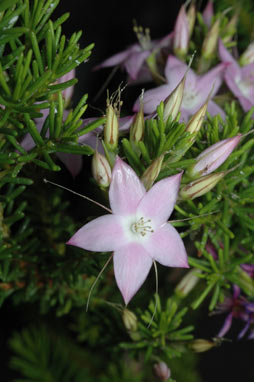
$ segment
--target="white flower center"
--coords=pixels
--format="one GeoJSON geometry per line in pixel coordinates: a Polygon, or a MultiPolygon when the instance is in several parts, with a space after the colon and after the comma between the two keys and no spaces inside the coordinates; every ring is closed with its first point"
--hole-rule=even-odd
{"type": "Polygon", "coordinates": [[[182,107],[187,110],[196,107],[196,106],[199,102],[199,98],[195,90],[193,89],[188,89],[184,91],[183,99],[182,103],[182,107]]]}
{"type": "Polygon", "coordinates": [[[134,26],[134,28],[133,28],[139,42],[139,44],[142,50],[150,50],[152,47],[150,36],[150,32],[148,28],[145,28],[145,30],[140,26],[134,26]]]}
{"type": "Polygon", "coordinates": [[[135,222],[131,224],[130,228],[132,232],[136,234],[140,234],[143,238],[149,231],[150,233],[154,232],[153,228],[151,224],[151,219],[149,219],[145,221],[143,217],[140,218],[140,219],[135,222]]]}

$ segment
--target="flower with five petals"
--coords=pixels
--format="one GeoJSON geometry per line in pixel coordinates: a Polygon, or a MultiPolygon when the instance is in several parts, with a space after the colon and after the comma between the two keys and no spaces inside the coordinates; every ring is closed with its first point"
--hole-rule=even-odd
{"type": "Polygon", "coordinates": [[[99,217],[80,228],[67,243],[88,250],[102,252],[113,251],[114,270],[116,281],[126,304],[129,302],[144,282],[154,261],[157,261],[163,265],[171,267],[188,267],[187,256],[182,239],[174,227],[167,221],[173,210],[176,201],[182,173],[158,181],[147,193],[144,186],[132,168],[117,157],[112,173],[112,177],[109,192],[109,199],[112,213],[99,217]]]}
{"type": "MultiPolygon", "coordinates": [[[[165,69],[165,76],[168,83],[152,89],[145,92],[142,100],[144,107],[144,113],[151,114],[155,112],[158,105],[170,95],[186,74],[186,79],[182,103],[180,111],[181,111],[181,116],[180,121],[187,122],[191,115],[193,115],[203,104],[210,92],[212,98],[218,91],[221,84],[222,84],[224,72],[228,64],[223,63],[218,65],[203,75],[199,76],[183,62],[171,55],[169,55],[165,69]]],[[[223,119],[225,117],[225,113],[211,98],[208,103],[208,112],[212,115],[220,114],[223,119]]],[[[137,100],[132,109],[136,112],[140,109],[140,101],[137,100]]]]}

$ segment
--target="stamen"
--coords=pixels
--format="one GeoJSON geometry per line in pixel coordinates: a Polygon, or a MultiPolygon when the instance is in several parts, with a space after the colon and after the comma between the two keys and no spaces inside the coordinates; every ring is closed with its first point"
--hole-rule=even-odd
{"type": "Polygon", "coordinates": [[[149,28],[145,28],[145,31],[142,26],[138,26],[135,24],[133,29],[136,34],[138,40],[140,45],[143,50],[149,50],[151,47],[151,43],[150,32],[149,28]]]}
{"type": "Polygon", "coordinates": [[[151,222],[151,219],[148,219],[146,222],[142,216],[138,221],[132,224],[131,227],[132,232],[141,234],[141,236],[145,236],[147,232],[151,232],[150,233],[154,232],[151,225],[147,225],[151,222]]]}

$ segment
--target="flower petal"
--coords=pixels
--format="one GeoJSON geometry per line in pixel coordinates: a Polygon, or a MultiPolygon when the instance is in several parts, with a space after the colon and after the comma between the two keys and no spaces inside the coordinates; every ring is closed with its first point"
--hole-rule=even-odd
{"type": "Polygon", "coordinates": [[[240,339],[245,335],[248,330],[250,326],[250,320],[248,320],[246,324],[239,334],[238,335],[238,339],[240,339]]]}
{"type": "Polygon", "coordinates": [[[145,218],[152,219],[153,223],[157,226],[161,225],[167,221],[173,210],[176,200],[178,192],[181,179],[182,173],[180,173],[173,176],[165,178],[154,184],[152,188],[147,192],[140,202],[137,209],[136,216],[142,216],[145,218]]]}
{"type": "Polygon", "coordinates": [[[173,267],[180,267],[187,268],[189,267],[187,258],[187,254],[184,245],[183,241],[179,234],[173,226],[168,223],[166,223],[160,227],[152,234],[148,240],[144,242],[144,247],[153,259],[157,261],[163,265],[173,267]]]}
{"type": "Polygon", "coordinates": [[[187,70],[188,70],[187,75],[186,76],[186,85],[184,86],[188,87],[195,83],[196,79],[196,76],[192,69],[188,69],[188,65],[187,65],[183,62],[172,55],[169,55],[166,65],[165,70],[165,75],[168,82],[172,89],[173,90],[179,83],[181,81],[187,70]]]}
{"type": "MultiPolygon", "coordinates": [[[[145,114],[149,114],[153,113],[156,109],[160,102],[167,98],[174,89],[174,87],[168,84],[166,85],[162,85],[150,90],[146,91],[142,100],[144,108],[144,112],[145,114]]],[[[133,111],[137,112],[140,108],[140,96],[135,103],[133,107],[133,111]]]]}
{"type": "Polygon", "coordinates": [[[133,169],[118,157],[116,160],[112,173],[112,178],[109,191],[109,195],[110,205],[113,213],[120,215],[128,215],[136,212],[137,205],[146,192],[145,188],[142,183],[133,169]]]}
{"type": "Polygon", "coordinates": [[[224,336],[229,330],[232,324],[233,313],[229,313],[226,318],[224,323],[223,326],[220,331],[217,335],[217,337],[224,337],[224,336]]]}
{"type": "Polygon", "coordinates": [[[75,233],[67,243],[68,244],[82,248],[86,250],[103,252],[112,251],[126,244],[126,241],[122,227],[121,218],[117,216],[113,215],[105,215],[100,217],[93,220],[82,227],[75,233]]]}
{"type": "Polygon", "coordinates": [[[221,39],[219,39],[218,49],[220,58],[222,62],[230,63],[231,64],[230,67],[232,71],[233,69],[233,74],[234,76],[238,76],[240,73],[241,69],[237,62],[229,52],[224,45],[221,39]]]}
{"type": "Polygon", "coordinates": [[[129,129],[133,121],[134,117],[134,115],[130,116],[128,116],[120,118],[119,121],[119,132],[122,131],[130,130],[129,129]]]}
{"type": "Polygon", "coordinates": [[[153,262],[151,257],[149,255],[144,249],[143,246],[137,243],[132,243],[120,248],[114,252],[114,269],[116,281],[119,288],[124,299],[126,305],[136,293],[141,286],[145,280],[149,272],[153,262]]]}
{"type": "Polygon", "coordinates": [[[215,103],[214,101],[210,100],[208,104],[207,111],[212,115],[210,116],[214,116],[219,114],[221,116],[222,120],[225,120],[226,116],[226,115],[222,108],[215,103]]]}
{"type": "Polygon", "coordinates": [[[127,50],[117,53],[104,61],[100,64],[94,67],[94,70],[97,70],[102,68],[114,66],[120,64],[122,64],[128,57],[130,53],[130,48],[127,49],[127,50]]]}
{"type": "Polygon", "coordinates": [[[203,98],[206,98],[212,89],[212,96],[213,96],[217,93],[219,88],[221,85],[223,80],[223,76],[224,72],[228,65],[227,63],[223,63],[218,65],[211,70],[209,71],[205,74],[199,77],[198,81],[197,82],[197,92],[202,95],[203,98]]]}
{"type": "Polygon", "coordinates": [[[132,52],[128,58],[128,60],[126,60],[125,65],[126,70],[132,80],[136,80],[138,76],[140,70],[146,59],[150,54],[150,51],[141,51],[137,52],[132,52]]]}
{"type": "Polygon", "coordinates": [[[73,177],[76,177],[81,170],[82,166],[82,157],[81,155],[77,155],[59,152],[59,153],[56,154],[61,161],[62,161],[73,177]]]}

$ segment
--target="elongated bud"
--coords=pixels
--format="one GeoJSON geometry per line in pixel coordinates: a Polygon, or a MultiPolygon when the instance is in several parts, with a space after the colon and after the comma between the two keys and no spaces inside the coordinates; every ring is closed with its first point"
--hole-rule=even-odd
{"type": "Polygon", "coordinates": [[[212,18],[214,14],[213,6],[213,2],[210,0],[209,0],[204,10],[202,15],[203,17],[204,23],[209,27],[211,26],[212,18]]]}
{"type": "Polygon", "coordinates": [[[141,105],[140,109],[136,115],[130,129],[130,138],[131,142],[137,143],[143,140],[144,134],[145,124],[144,119],[143,104],[141,100],[140,105],[141,105]]]}
{"type": "Polygon", "coordinates": [[[207,175],[216,170],[228,157],[237,145],[241,138],[241,134],[237,135],[237,136],[223,140],[211,146],[207,149],[202,152],[196,159],[197,163],[189,168],[186,174],[192,178],[194,178],[202,176],[207,175]]]}
{"type": "Polygon", "coordinates": [[[147,190],[149,190],[152,186],[158,176],[160,172],[164,157],[164,155],[161,155],[161,156],[155,159],[150,166],[146,169],[141,178],[141,180],[147,190]]]}
{"type": "Polygon", "coordinates": [[[165,123],[171,115],[172,122],[174,120],[175,120],[180,109],[182,103],[184,91],[186,76],[185,74],[183,78],[180,82],[168,97],[165,99],[164,104],[164,108],[163,119],[165,123]]]}
{"type": "Polygon", "coordinates": [[[94,178],[99,186],[104,187],[108,187],[110,183],[111,179],[111,168],[108,161],[105,156],[101,154],[96,150],[94,156],[93,154],[92,163],[92,173],[94,178]]]}
{"type": "Polygon", "coordinates": [[[154,365],[154,370],[156,374],[161,380],[162,381],[166,381],[170,378],[171,372],[166,363],[162,361],[160,361],[154,365]]]}
{"type": "Polygon", "coordinates": [[[228,43],[231,41],[237,30],[238,16],[239,15],[235,14],[233,16],[226,26],[223,31],[223,35],[222,40],[224,44],[228,43]]]}
{"type": "Polygon", "coordinates": [[[215,342],[203,339],[196,339],[192,341],[189,346],[193,351],[198,352],[203,352],[207,351],[216,346],[216,344],[215,342]]]}
{"type": "Polygon", "coordinates": [[[211,175],[204,176],[190,183],[182,188],[179,194],[179,196],[183,199],[190,199],[192,200],[205,194],[211,190],[221,179],[225,176],[226,172],[220,172],[222,173],[209,174],[211,175]]]}
{"type": "Polygon", "coordinates": [[[193,136],[190,140],[194,141],[201,127],[206,114],[208,103],[210,99],[210,95],[209,95],[206,101],[201,107],[191,118],[186,127],[186,131],[192,134],[193,134],[193,136]]]}
{"type": "Polygon", "coordinates": [[[202,56],[205,60],[209,60],[215,57],[217,51],[217,47],[220,29],[220,19],[217,19],[208,32],[203,42],[201,52],[202,56]]]}
{"type": "Polygon", "coordinates": [[[239,60],[240,65],[242,66],[246,66],[246,65],[254,63],[254,42],[252,42],[247,48],[241,56],[239,60]]]}
{"type": "Polygon", "coordinates": [[[189,39],[191,36],[194,28],[196,16],[196,10],[194,2],[192,2],[187,12],[187,17],[189,28],[189,39]]]}
{"type": "Polygon", "coordinates": [[[189,31],[189,25],[188,20],[185,9],[185,6],[183,5],[180,10],[175,24],[173,36],[173,49],[175,54],[180,58],[184,58],[188,51],[189,39],[190,36],[189,31]]]}
{"type": "Polygon", "coordinates": [[[201,270],[196,268],[194,268],[189,271],[186,274],[178,284],[175,289],[175,293],[176,293],[178,297],[183,298],[187,296],[196,285],[200,279],[201,278],[197,277],[197,273],[201,273],[201,270]]]}
{"type": "Polygon", "coordinates": [[[104,139],[105,143],[109,148],[113,150],[117,148],[118,142],[119,125],[117,116],[112,105],[108,104],[107,108],[106,117],[106,121],[104,129],[104,139]]]}
{"type": "Polygon", "coordinates": [[[137,329],[137,318],[135,314],[131,311],[126,308],[123,311],[123,317],[122,315],[123,322],[125,326],[126,329],[131,332],[135,332],[137,329]]]}

